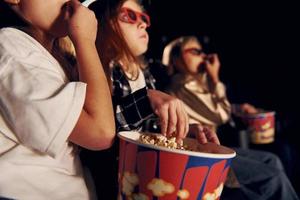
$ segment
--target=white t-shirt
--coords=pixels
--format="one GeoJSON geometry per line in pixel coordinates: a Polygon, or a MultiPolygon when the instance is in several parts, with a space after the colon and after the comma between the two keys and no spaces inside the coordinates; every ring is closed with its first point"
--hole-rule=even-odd
{"type": "Polygon", "coordinates": [[[84,180],[76,148],[67,140],[78,119],[82,109],[85,97],[86,84],[81,82],[69,82],[58,62],[54,58],[44,47],[29,35],[17,29],[11,28],[0,29],[0,153],[0,196],[18,199],[69,199],[89,199],[88,189],[84,180]]]}

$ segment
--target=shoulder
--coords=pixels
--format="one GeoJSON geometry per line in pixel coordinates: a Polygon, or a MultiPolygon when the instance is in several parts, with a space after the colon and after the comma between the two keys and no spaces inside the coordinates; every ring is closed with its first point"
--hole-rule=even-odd
{"type": "Polygon", "coordinates": [[[1,29],[0,30],[0,56],[8,56],[8,55],[21,59],[21,60],[30,58],[34,56],[36,57],[49,59],[53,59],[55,60],[47,50],[35,39],[26,33],[16,28],[3,28],[1,29]]]}
{"type": "Polygon", "coordinates": [[[4,28],[0,29],[0,55],[13,55],[22,57],[26,57],[30,48],[30,43],[32,43],[28,37],[30,37],[30,36],[23,32],[15,28],[4,28]]]}
{"type": "Polygon", "coordinates": [[[126,77],[120,65],[116,62],[111,62],[110,65],[111,72],[112,90],[112,95],[115,97],[122,97],[126,96],[131,93],[131,90],[129,82],[126,77]]]}
{"type": "Polygon", "coordinates": [[[41,73],[45,73],[54,75],[59,77],[65,80],[66,78],[64,72],[55,58],[38,42],[33,38],[27,34],[15,28],[4,28],[0,30],[0,69],[1,77],[7,73],[14,73],[21,72],[24,74],[25,70],[27,75],[31,74],[34,76],[41,73]]]}

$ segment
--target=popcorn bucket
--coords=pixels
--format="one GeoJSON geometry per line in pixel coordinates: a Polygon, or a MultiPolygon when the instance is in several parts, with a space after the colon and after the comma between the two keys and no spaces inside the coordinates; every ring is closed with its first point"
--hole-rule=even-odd
{"type": "Polygon", "coordinates": [[[266,144],[271,143],[274,141],[275,131],[274,124],[275,126],[275,112],[259,112],[261,113],[248,115],[241,116],[243,120],[248,127],[248,129],[250,133],[251,142],[254,144],[266,144]]]}
{"type": "Polygon", "coordinates": [[[212,199],[216,200],[220,198],[221,194],[232,159],[236,154],[233,150],[226,147],[210,143],[203,145],[198,143],[195,139],[187,138],[184,140],[184,144],[201,152],[175,149],[147,144],[139,142],[140,133],[136,132],[119,132],[120,144],[119,175],[119,200],[182,200],[186,199],[193,200],[205,200],[212,199]]]}

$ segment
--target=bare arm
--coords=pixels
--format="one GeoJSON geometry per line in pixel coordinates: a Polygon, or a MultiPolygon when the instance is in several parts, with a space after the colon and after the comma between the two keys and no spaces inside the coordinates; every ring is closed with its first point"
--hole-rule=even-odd
{"type": "Polygon", "coordinates": [[[70,28],[70,37],[75,46],[79,73],[80,81],[87,83],[87,87],[86,96],[82,112],[77,123],[70,136],[69,140],[79,145],[89,149],[96,150],[104,149],[110,147],[115,136],[115,127],[111,96],[105,74],[96,49],[95,44],[97,29],[97,21],[93,12],[84,7],[77,1],[74,0],[70,3],[73,10],[73,16],[71,16],[69,24],[70,28]]]}

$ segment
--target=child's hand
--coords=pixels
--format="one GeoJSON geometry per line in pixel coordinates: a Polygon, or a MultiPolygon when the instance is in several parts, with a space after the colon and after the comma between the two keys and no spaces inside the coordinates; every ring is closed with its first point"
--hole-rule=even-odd
{"type": "Polygon", "coordinates": [[[253,105],[246,103],[245,103],[241,105],[240,108],[243,113],[250,114],[254,114],[258,113],[258,111],[253,105]]]}
{"type": "Polygon", "coordinates": [[[151,104],[152,107],[155,113],[159,116],[161,125],[161,133],[164,135],[171,136],[175,136],[172,134],[175,134],[178,142],[182,139],[186,137],[188,130],[188,117],[185,111],[182,103],[180,100],[162,92],[154,90],[148,90],[148,94],[151,104]]]}
{"type": "Polygon", "coordinates": [[[220,146],[220,142],[218,138],[216,133],[210,129],[199,124],[190,124],[189,128],[189,132],[191,135],[195,135],[199,143],[204,144],[208,142],[213,142],[211,143],[219,144],[220,146]]]}
{"type": "Polygon", "coordinates": [[[211,79],[215,84],[219,82],[219,76],[220,62],[217,54],[211,54],[207,55],[206,65],[205,63],[207,73],[211,79]]]}
{"type": "Polygon", "coordinates": [[[97,32],[97,20],[95,16],[94,12],[83,6],[81,4],[78,0],[72,0],[67,3],[69,15],[69,35],[71,39],[75,46],[79,43],[83,43],[82,42],[86,43],[90,42],[95,43],[97,32]]]}

